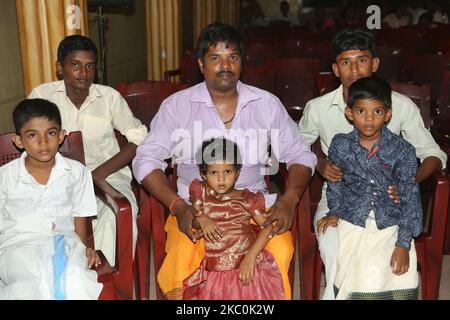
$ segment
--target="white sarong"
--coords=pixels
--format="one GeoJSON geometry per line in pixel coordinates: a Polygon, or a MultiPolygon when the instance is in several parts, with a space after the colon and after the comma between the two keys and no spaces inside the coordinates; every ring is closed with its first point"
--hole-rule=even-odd
{"type": "Polygon", "coordinates": [[[337,271],[335,286],[339,291],[336,298],[341,300],[348,299],[417,299],[418,285],[417,258],[413,239],[409,253],[409,268],[407,272],[399,276],[392,273],[390,263],[397,239],[398,231],[398,226],[392,226],[379,231],[372,211],[367,219],[365,228],[354,225],[341,219],[337,229],[339,240],[339,249],[337,271]]]}

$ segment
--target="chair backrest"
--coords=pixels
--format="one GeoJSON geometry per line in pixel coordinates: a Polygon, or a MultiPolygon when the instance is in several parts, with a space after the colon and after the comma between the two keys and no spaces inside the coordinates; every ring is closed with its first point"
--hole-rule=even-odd
{"type": "Polygon", "coordinates": [[[246,84],[254,86],[268,91],[272,93],[274,92],[275,72],[273,68],[269,66],[261,66],[249,64],[243,66],[243,71],[241,75],[241,81],[246,84]]]}
{"type": "Polygon", "coordinates": [[[143,82],[138,82],[127,85],[119,83],[118,90],[127,102],[135,117],[137,118],[145,125],[149,128],[150,123],[157,112],[163,100],[178,90],[178,87],[174,83],[162,81],[141,81],[143,82]]]}
{"type": "Polygon", "coordinates": [[[450,55],[424,54],[409,58],[410,62],[408,62],[409,68],[409,76],[413,83],[418,84],[429,84],[431,87],[431,97],[433,101],[438,99],[442,91],[442,75],[445,70],[450,70],[450,55]]]}
{"type": "Polygon", "coordinates": [[[261,39],[259,40],[252,40],[245,44],[245,50],[242,62],[244,66],[249,65],[261,66],[265,66],[271,58],[272,59],[276,58],[279,56],[277,40],[275,39],[261,39]]]}
{"type": "Polygon", "coordinates": [[[339,79],[331,72],[320,72],[320,73],[316,75],[316,83],[318,92],[320,96],[321,96],[332,91],[333,91],[339,87],[341,83],[339,79]]]}
{"type": "Polygon", "coordinates": [[[430,129],[431,121],[431,101],[430,103],[431,95],[431,90],[430,85],[415,85],[407,83],[395,82],[391,82],[392,90],[400,93],[407,96],[419,107],[422,118],[427,129],[430,129]]]}
{"type": "Polygon", "coordinates": [[[405,66],[405,51],[402,47],[386,46],[376,46],[376,55],[380,60],[380,64],[376,74],[379,77],[389,81],[402,81],[403,77],[402,73],[405,66]]]}
{"type": "MultiPolygon", "coordinates": [[[[443,74],[442,81],[442,88],[441,95],[439,101],[439,112],[441,116],[442,114],[445,118],[450,119],[450,70],[446,70],[443,74]]],[[[446,124],[450,127],[449,123],[446,124]]]]}
{"type": "Polygon", "coordinates": [[[303,110],[307,102],[313,98],[317,97],[318,93],[316,83],[316,77],[319,72],[319,59],[297,58],[281,58],[274,61],[275,69],[275,93],[280,99],[294,121],[298,122],[302,115],[303,110]]]}
{"type": "MultiPolygon", "coordinates": [[[[68,136],[67,134],[63,143],[60,147],[59,152],[64,156],[78,161],[85,165],[84,147],[83,149],[82,135],[80,131],[73,131],[68,136]]],[[[22,152],[21,150],[17,149],[12,140],[14,133],[6,133],[0,135],[0,166],[1,166],[15,159],[19,158],[22,152]]]]}

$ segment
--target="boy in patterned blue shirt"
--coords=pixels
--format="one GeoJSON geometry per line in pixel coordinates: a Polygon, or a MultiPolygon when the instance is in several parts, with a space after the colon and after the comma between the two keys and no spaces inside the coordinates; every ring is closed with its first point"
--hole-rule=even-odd
{"type": "Polygon", "coordinates": [[[324,233],[328,227],[336,227],[339,238],[339,244],[337,276],[334,284],[338,299],[417,299],[418,276],[417,271],[417,261],[413,238],[418,236],[422,230],[422,211],[418,185],[415,180],[417,165],[415,149],[410,143],[390,131],[386,126],[392,115],[391,104],[391,89],[389,83],[381,79],[370,77],[357,80],[349,88],[348,104],[345,110],[347,118],[354,123],[355,130],[347,134],[337,134],[333,139],[329,149],[329,160],[343,169],[344,175],[340,181],[328,184],[327,195],[329,214],[318,222],[318,232],[324,233]],[[400,204],[392,202],[385,191],[389,185],[398,185],[398,194],[402,200],[400,204]]]}

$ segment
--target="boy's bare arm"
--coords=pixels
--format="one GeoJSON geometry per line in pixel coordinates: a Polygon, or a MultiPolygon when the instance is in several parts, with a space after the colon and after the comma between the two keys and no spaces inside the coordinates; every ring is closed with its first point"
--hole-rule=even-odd
{"type": "Polygon", "coordinates": [[[92,176],[95,181],[103,180],[111,174],[115,172],[129,164],[135,156],[137,147],[137,145],[130,142],[125,146],[115,155],[92,171],[92,176]]]}
{"type": "Polygon", "coordinates": [[[88,268],[91,268],[93,266],[97,267],[101,264],[101,260],[98,254],[95,250],[96,249],[89,246],[87,231],[88,229],[87,224],[92,222],[90,220],[85,217],[75,217],[74,219],[75,231],[78,235],[83,243],[86,247],[86,254],[88,262],[88,268]]]}
{"type": "Polygon", "coordinates": [[[90,247],[89,246],[88,242],[87,228],[88,219],[84,217],[75,217],[74,219],[75,231],[78,235],[83,243],[86,247],[90,247]]]}

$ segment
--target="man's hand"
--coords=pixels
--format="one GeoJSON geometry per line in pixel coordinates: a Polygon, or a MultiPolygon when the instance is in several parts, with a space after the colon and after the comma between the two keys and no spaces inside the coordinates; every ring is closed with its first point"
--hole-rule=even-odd
{"type": "Polygon", "coordinates": [[[392,185],[393,186],[389,186],[388,189],[389,198],[390,198],[395,202],[393,203],[399,204],[400,202],[400,197],[398,195],[398,190],[396,186],[392,185]]]}
{"type": "Polygon", "coordinates": [[[195,235],[193,234],[192,229],[192,225],[194,218],[195,209],[192,206],[188,205],[183,201],[177,201],[174,206],[173,210],[173,214],[176,216],[178,225],[180,231],[187,235],[192,242],[196,243],[197,239],[195,235]]]}
{"type": "Polygon", "coordinates": [[[396,246],[393,252],[390,263],[392,273],[396,275],[401,275],[407,272],[409,268],[409,252],[406,248],[398,247],[396,246]]]}
{"type": "Polygon", "coordinates": [[[339,223],[340,218],[336,215],[332,214],[333,215],[329,215],[319,220],[317,224],[317,231],[319,235],[325,233],[328,227],[337,227],[337,226],[339,223]]]}
{"type": "Polygon", "coordinates": [[[86,254],[88,262],[88,267],[90,270],[93,266],[97,268],[101,263],[101,260],[97,252],[92,248],[86,248],[86,254]]]}
{"type": "Polygon", "coordinates": [[[317,170],[320,174],[323,177],[329,182],[339,182],[342,178],[343,176],[343,172],[340,167],[337,166],[327,159],[320,159],[316,167],[317,170]]]}
{"type": "MultiPolygon", "coordinates": [[[[196,218],[196,219],[198,223],[199,223],[204,237],[206,241],[211,242],[219,242],[222,237],[222,235],[221,231],[219,227],[212,219],[205,215],[202,215],[196,218]]],[[[197,238],[199,237],[196,234],[197,238]]]]}
{"type": "Polygon", "coordinates": [[[298,201],[286,199],[283,195],[280,199],[275,202],[271,209],[271,213],[270,217],[266,220],[262,226],[264,228],[271,224],[275,221],[277,221],[272,230],[269,236],[271,239],[275,235],[284,233],[286,231],[291,227],[293,221],[295,206],[298,201]]]}

